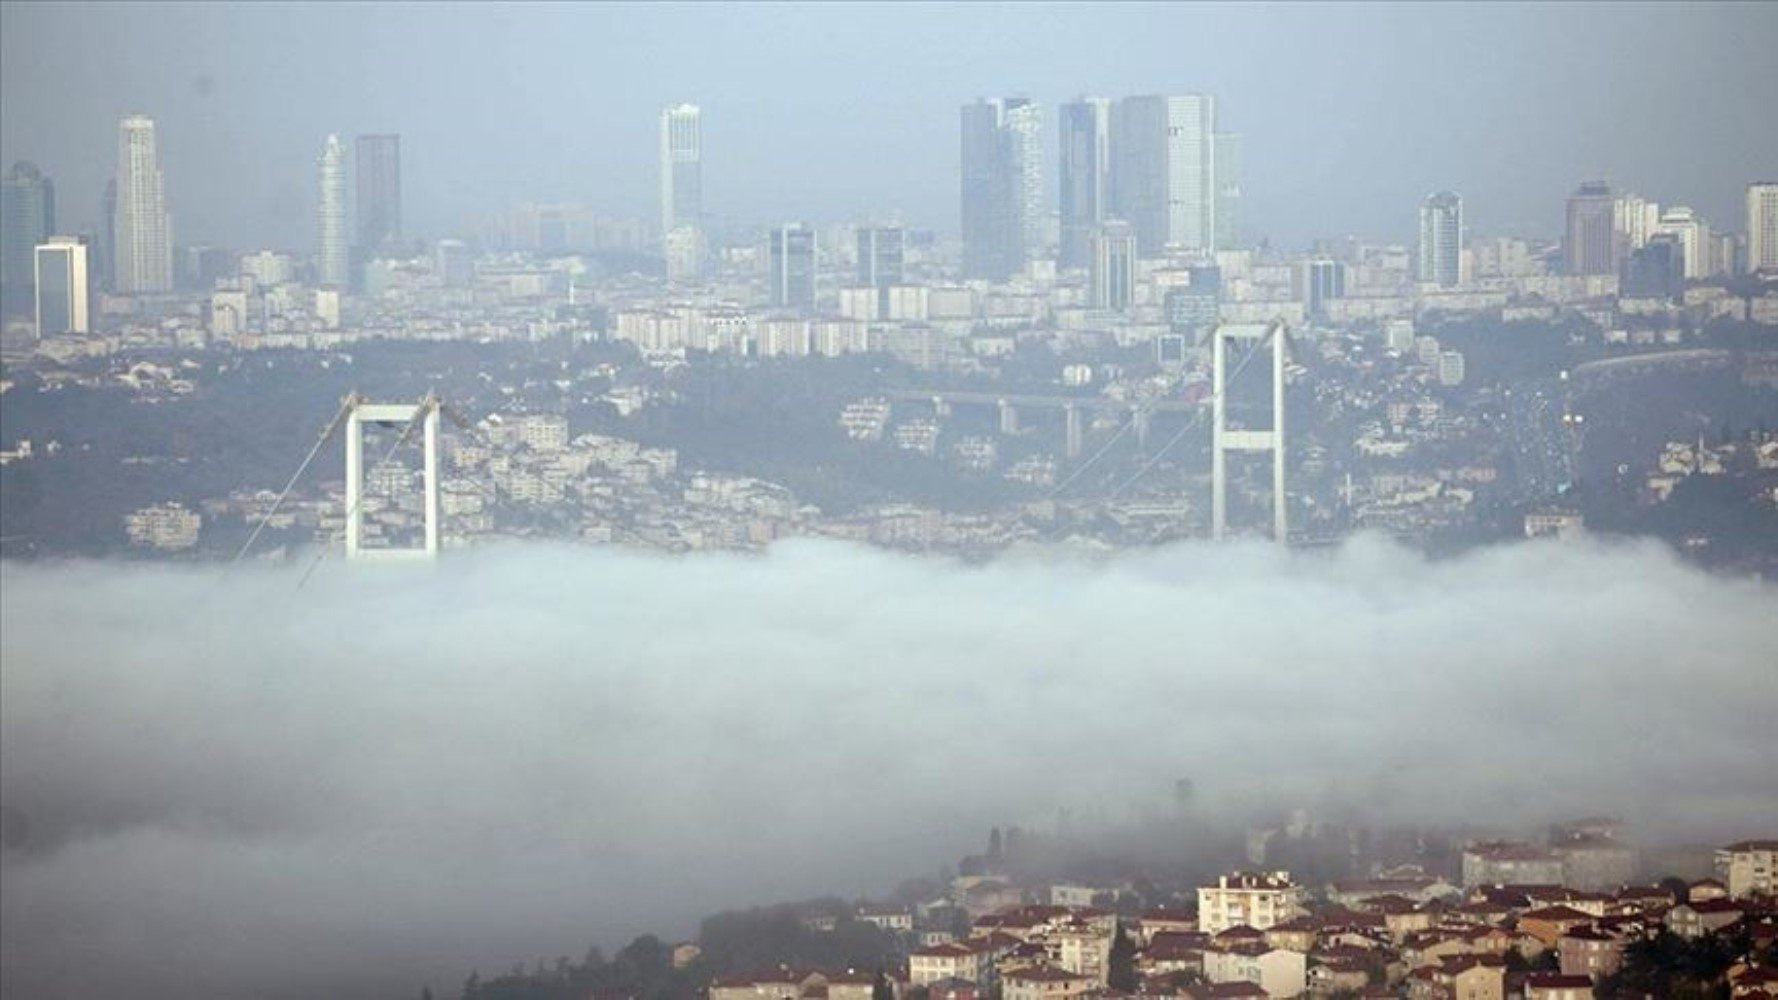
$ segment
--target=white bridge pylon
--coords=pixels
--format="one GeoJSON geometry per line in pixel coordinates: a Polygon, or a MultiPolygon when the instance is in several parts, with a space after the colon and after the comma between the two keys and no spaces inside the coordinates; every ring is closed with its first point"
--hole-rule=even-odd
{"type": "Polygon", "coordinates": [[[1216,326],[1213,335],[1212,535],[1215,540],[1225,539],[1227,532],[1227,499],[1226,454],[1232,451],[1270,451],[1273,459],[1273,537],[1280,545],[1288,541],[1288,512],[1285,465],[1285,410],[1284,377],[1288,354],[1286,326],[1281,320],[1266,324],[1233,324],[1216,326]],[[1270,428],[1265,430],[1229,429],[1226,422],[1227,345],[1237,341],[1252,342],[1253,351],[1264,347],[1270,340],[1272,367],[1272,420],[1270,428]]]}
{"type": "Polygon", "coordinates": [[[346,432],[346,509],[345,540],[346,553],[349,559],[436,558],[440,548],[439,462],[438,456],[440,401],[430,394],[417,404],[372,403],[355,396],[349,399],[346,432]],[[416,547],[362,547],[364,467],[362,451],[364,427],[368,424],[384,427],[399,426],[401,430],[396,446],[406,441],[417,425],[423,429],[423,544],[416,547]]]}

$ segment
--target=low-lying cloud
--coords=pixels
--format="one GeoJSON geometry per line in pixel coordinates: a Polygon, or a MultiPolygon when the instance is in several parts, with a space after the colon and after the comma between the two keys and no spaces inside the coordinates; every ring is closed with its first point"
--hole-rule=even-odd
{"type": "Polygon", "coordinates": [[[1035,552],[976,566],[826,543],[783,543],[768,554],[671,557],[558,546],[493,547],[456,554],[434,567],[330,567],[298,592],[299,566],[255,569],[100,563],[1,566],[0,778],[6,822],[0,958],[8,996],[411,996],[423,981],[451,992],[459,976],[649,930],[684,934],[697,916],[726,905],[881,890],[974,848],[987,826],[1072,809],[1114,814],[1167,796],[1176,777],[1193,777],[1208,804],[1344,800],[1382,820],[1530,823],[1600,811],[1624,815],[1644,839],[1720,840],[1778,831],[1778,590],[1699,573],[1653,545],[1521,544],[1436,562],[1374,539],[1325,553],[1191,545],[1103,560],[1035,552]]]}

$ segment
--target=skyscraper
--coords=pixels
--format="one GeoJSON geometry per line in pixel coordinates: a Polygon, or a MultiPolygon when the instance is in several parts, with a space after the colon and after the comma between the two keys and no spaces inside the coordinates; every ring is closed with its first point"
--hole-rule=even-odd
{"type": "Polygon", "coordinates": [[[33,309],[34,269],[34,249],[55,231],[54,186],[34,164],[22,161],[15,164],[0,182],[0,316],[26,315],[33,309]]]}
{"type": "Polygon", "coordinates": [[[1238,249],[1241,245],[1242,160],[1242,136],[1237,133],[1220,132],[1213,135],[1213,164],[1216,193],[1214,212],[1216,249],[1238,249]]]}
{"type": "Polygon", "coordinates": [[[1215,114],[1214,99],[1207,95],[1149,96],[1128,97],[1118,102],[1112,118],[1112,215],[1128,220],[1135,230],[1139,252],[1148,257],[1170,249],[1208,253],[1219,246],[1216,230],[1218,193],[1214,153],[1215,114]]]}
{"type": "Polygon", "coordinates": [[[1041,175],[1041,112],[1039,106],[1024,98],[978,100],[961,108],[961,215],[963,239],[963,268],[965,277],[1003,280],[1023,268],[1042,246],[1045,216],[1041,175]]]}
{"type": "Polygon", "coordinates": [[[1700,279],[1709,277],[1715,272],[1709,226],[1687,206],[1677,205],[1663,211],[1655,228],[1655,235],[1670,235],[1676,239],[1682,251],[1682,272],[1686,279],[1700,279]]]}
{"type": "Polygon", "coordinates": [[[348,284],[349,266],[345,211],[344,147],[337,135],[331,134],[326,137],[318,164],[317,259],[317,281],[321,286],[339,288],[348,284]]]}
{"type": "Polygon", "coordinates": [[[77,238],[50,236],[45,243],[34,248],[35,312],[38,336],[89,332],[88,319],[89,300],[87,246],[77,238]]]}
{"type": "Polygon", "coordinates": [[[1097,227],[1104,222],[1108,206],[1110,159],[1110,100],[1102,98],[1081,98],[1061,106],[1059,116],[1059,186],[1060,228],[1059,267],[1080,268],[1090,266],[1092,240],[1097,227]]]}
{"type": "Polygon", "coordinates": [[[390,252],[400,245],[402,238],[402,213],[400,136],[396,134],[364,134],[356,138],[356,245],[362,259],[368,260],[390,252]]]}
{"type": "Polygon", "coordinates": [[[904,284],[904,231],[899,227],[862,227],[857,230],[856,285],[876,289],[879,315],[887,315],[890,287],[904,284]]]}
{"type": "Polygon", "coordinates": [[[1307,314],[1314,318],[1323,318],[1326,314],[1326,304],[1328,300],[1344,297],[1345,285],[1345,265],[1337,260],[1321,258],[1306,261],[1302,264],[1301,275],[1302,286],[1301,293],[1307,314]]]}
{"type": "Polygon", "coordinates": [[[1420,209],[1420,217],[1417,278],[1420,283],[1446,288],[1455,288],[1461,282],[1461,262],[1464,228],[1461,197],[1452,192],[1444,191],[1427,196],[1420,209]]]}
{"type": "Polygon", "coordinates": [[[816,232],[800,223],[790,223],[771,230],[769,250],[772,306],[812,311],[816,300],[816,232]]]}
{"type": "Polygon", "coordinates": [[[1582,184],[1567,200],[1565,237],[1563,250],[1568,273],[1572,275],[1605,275],[1617,273],[1618,269],[1615,211],[1615,199],[1611,188],[1602,180],[1582,184]]]}
{"type": "Polygon", "coordinates": [[[1131,226],[1121,220],[1108,220],[1095,233],[1092,243],[1092,306],[1097,309],[1121,312],[1128,310],[1133,300],[1136,274],[1136,241],[1131,226]]]}
{"type": "Polygon", "coordinates": [[[137,114],[120,120],[118,157],[114,279],[115,290],[124,294],[166,292],[172,289],[172,249],[171,224],[164,196],[162,172],[159,165],[154,120],[137,114]]]}
{"type": "Polygon", "coordinates": [[[1764,272],[1778,272],[1778,181],[1749,183],[1746,194],[1746,269],[1749,273],[1764,272]]]}
{"type": "Polygon", "coordinates": [[[663,109],[660,120],[660,147],[659,151],[661,230],[663,236],[682,226],[700,230],[703,225],[701,171],[701,113],[697,105],[679,104],[663,109]]]}

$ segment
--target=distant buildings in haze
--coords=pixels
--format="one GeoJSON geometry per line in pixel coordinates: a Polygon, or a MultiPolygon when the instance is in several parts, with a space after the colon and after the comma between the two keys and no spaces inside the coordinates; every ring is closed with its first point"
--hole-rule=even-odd
{"type": "Polygon", "coordinates": [[[26,315],[33,309],[35,248],[55,231],[55,195],[53,183],[32,162],[16,162],[0,182],[0,317],[26,315]]]}
{"type": "Polygon", "coordinates": [[[1418,261],[1418,282],[1445,288],[1456,288],[1462,280],[1461,260],[1464,241],[1463,205],[1460,196],[1450,191],[1442,191],[1427,197],[1420,207],[1418,261]]]}
{"type": "Polygon", "coordinates": [[[154,119],[141,115],[124,117],[119,124],[116,184],[115,253],[112,277],[115,290],[121,293],[163,293],[173,290],[171,222],[164,194],[162,173],[158,159],[154,119]]]}

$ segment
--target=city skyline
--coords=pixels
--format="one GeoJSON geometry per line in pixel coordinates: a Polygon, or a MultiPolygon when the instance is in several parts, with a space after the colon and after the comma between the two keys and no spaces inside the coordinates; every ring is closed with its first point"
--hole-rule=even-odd
{"type": "MultiPolygon", "coordinates": [[[[240,109],[269,84],[262,66],[241,63],[226,44],[184,62],[196,71],[131,63],[118,84],[81,81],[37,107],[10,100],[0,130],[4,161],[31,159],[59,181],[72,225],[95,230],[103,173],[89,163],[108,121],[140,106],[159,120],[173,203],[189,243],[289,247],[307,243],[313,144],[327,133],[402,132],[421,151],[410,192],[418,230],[437,237],[470,231],[476,221],[523,201],[581,201],[607,213],[645,217],[653,186],[652,114],[673,101],[697,101],[711,117],[706,204],[718,221],[833,220],[896,213],[906,224],[949,232],[954,226],[954,107],[979,93],[1026,93],[1047,112],[1083,91],[1102,93],[1216,93],[1242,131],[1248,239],[1293,245],[1349,234],[1409,243],[1415,223],[1412,207],[1388,208],[1404,191],[1461,190],[1478,232],[1554,236],[1562,198],[1582,178],[1599,177],[1693,207],[1717,228],[1738,228],[1744,182],[1770,175],[1778,147],[1770,133],[1734,127],[1746,111],[1690,117],[1627,68],[1597,67],[1618,85],[1604,99],[1623,114],[1519,119],[1504,116],[1529,83],[1444,104],[1445,118],[1474,124],[1458,136],[1412,131],[1417,109],[1450,90],[1400,95],[1391,62],[1355,72],[1331,74],[1331,49],[1346,41],[1354,63],[1380,46],[1458,30],[1465,43],[1446,51],[1453,77],[1486,73],[1486,46],[1538,24],[1523,60],[1530,76],[1554,81],[1564,44],[1626,15],[1567,7],[1442,13],[1417,8],[1385,26],[1355,8],[1181,10],[1145,17],[1115,6],[1093,16],[1060,8],[1003,27],[1045,53],[1052,33],[1081,40],[1101,70],[1055,84],[998,45],[965,72],[911,64],[894,98],[861,94],[851,83],[809,91],[716,84],[733,52],[574,121],[508,113],[544,70],[583,79],[593,71],[567,68],[545,36],[521,34],[500,44],[533,44],[542,65],[470,90],[409,57],[373,60],[349,79],[316,82],[317,97],[294,120],[244,121],[240,109]],[[1219,40],[1189,74],[1166,68],[1141,36],[1189,29],[1197,50],[1219,40]],[[1291,46],[1299,61],[1265,72],[1235,57],[1261,41],[1291,46]],[[1313,101],[1286,102],[1280,84],[1297,75],[1335,80],[1313,101]],[[1492,177],[1475,155],[1482,145],[1513,149],[1518,171],[1492,177]],[[1661,119],[1668,140],[1648,145],[1628,121],[1661,119]],[[415,80],[436,84],[451,100],[416,101],[415,80]],[[1389,103],[1402,106],[1353,129],[1350,117],[1389,103]],[[196,192],[233,192],[214,204],[193,204],[196,192]],[[1701,176],[1686,152],[1711,148],[1701,176]],[[474,112],[445,121],[438,112],[453,103],[474,112]],[[375,85],[374,101],[352,88],[375,85]]],[[[1662,58],[1712,59],[1731,105],[1778,87],[1778,71],[1756,57],[1761,30],[1769,38],[1775,15],[1759,8],[1704,7],[1650,12],[1647,38],[1663,38],[1662,58]]],[[[682,9],[562,13],[561,33],[622,25],[647,53],[676,31],[702,50],[724,25],[741,30],[757,58],[774,50],[768,15],[724,11],[698,27],[682,9]]],[[[216,24],[200,9],[119,12],[139,34],[178,54],[197,29],[306,37],[319,28],[306,8],[236,11],[234,23],[216,24]]],[[[15,3],[4,11],[8,40],[36,32],[74,42],[91,14],[15,3]]],[[[470,8],[421,27],[416,52],[480,29],[487,14],[470,8]]],[[[392,9],[367,5],[362,26],[338,36],[343,58],[392,28],[392,9]]],[[[841,40],[855,32],[908,30],[885,9],[867,7],[838,25],[841,40]]],[[[4,73],[10,98],[42,56],[7,48],[4,73]]],[[[969,31],[985,15],[950,9],[932,14],[936,24],[969,31]]],[[[1562,106],[1580,99],[1552,83],[1546,100],[1562,106]]],[[[1054,128],[1044,129],[1045,160],[1053,162],[1054,128]]],[[[809,17],[824,26],[838,15],[816,7],[809,17]]],[[[827,66],[834,55],[819,47],[810,57],[827,66]]]]}

